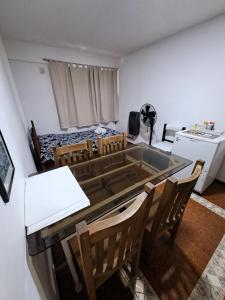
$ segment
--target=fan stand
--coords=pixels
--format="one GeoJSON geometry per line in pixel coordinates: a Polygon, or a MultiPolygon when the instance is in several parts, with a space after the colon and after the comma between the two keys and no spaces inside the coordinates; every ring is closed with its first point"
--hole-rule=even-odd
{"type": "Polygon", "coordinates": [[[149,141],[149,145],[151,145],[153,132],[154,120],[152,117],[150,120],[150,134],[149,141]]]}

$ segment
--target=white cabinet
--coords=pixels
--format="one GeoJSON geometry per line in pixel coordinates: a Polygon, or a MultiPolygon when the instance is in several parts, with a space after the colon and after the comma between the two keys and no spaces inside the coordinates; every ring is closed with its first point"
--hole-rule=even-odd
{"type": "Polygon", "coordinates": [[[199,159],[204,160],[205,164],[201,175],[195,187],[195,191],[201,193],[212,183],[216,176],[220,166],[223,159],[224,145],[224,139],[218,139],[218,141],[214,140],[213,142],[206,140],[199,139],[195,137],[190,137],[189,135],[185,135],[185,133],[177,133],[175,139],[172,151],[174,154],[182,156],[189,159],[193,161],[193,164],[187,167],[181,171],[175,174],[177,178],[185,177],[190,175],[194,166],[194,163],[199,159]]]}
{"type": "Polygon", "coordinates": [[[217,174],[216,179],[217,179],[225,183],[225,150],[224,152],[224,156],[223,161],[219,170],[217,174]]]}

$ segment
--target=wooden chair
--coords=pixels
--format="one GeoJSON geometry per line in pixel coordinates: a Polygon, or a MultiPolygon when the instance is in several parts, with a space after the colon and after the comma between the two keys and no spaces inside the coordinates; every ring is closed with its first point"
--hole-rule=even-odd
{"type": "Polygon", "coordinates": [[[83,143],[77,144],[66,145],[61,147],[54,147],[52,148],[55,165],[57,167],[65,165],[70,165],[74,163],[89,159],[93,157],[92,142],[88,141],[83,143]]]}
{"type": "Polygon", "coordinates": [[[144,188],[144,192],[140,194],[130,207],[121,213],[115,216],[95,222],[89,225],[84,221],[76,225],[77,236],[73,237],[69,242],[73,254],[77,256],[77,247],[79,250],[80,258],[77,259],[81,266],[88,295],[90,300],[96,300],[96,289],[115,272],[121,268],[128,260],[131,261],[131,274],[133,278],[136,275],[139,262],[140,251],[143,237],[144,229],[146,225],[149,212],[155,188],[151,183],[147,183],[144,188]]]}
{"type": "Polygon", "coordinates": [[[37,134],[36,129],[34,125],[34,123],[31,119],[30,138],[31,136],[31,149],[33,156],[36,167],[38,171],[43,171],[44,169],[44,167],[42,163],[41,162],[41,145],[37,134]]]}
{"type": "Polygon", "coordinates": [[[125,133],[121,133],[123,134],[102,138],[98,137],[97,139],[98,149],[98,153],[100,156],[108,154],[114,152],[122,150],[126,148],[126,135],[125,133]]]}
{"type": "MultiPolygon", "coordinates": [[[[190,197],[196,183],[200,175],[204,165],[204,161],[198,160],[196,163],[191,176],[178,180],[175,178],[171,177],[166,181],[161,197],[156,197],[153,201],[152,207],[150,209],[149,219],[148,222],[147,229],[150,233],[150,244],[152,250],[155,239],[161,234],[166,231],[170,231],[170,242],[174,242],[179,225],[182,219],[183,214],[187,203],[190,197]]],[[[156,192],[155,195],[159,195],[156,192]]]]}

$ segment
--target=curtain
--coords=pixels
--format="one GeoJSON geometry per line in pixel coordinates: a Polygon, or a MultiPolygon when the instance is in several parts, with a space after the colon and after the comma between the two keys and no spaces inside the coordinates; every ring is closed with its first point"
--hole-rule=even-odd
{"type": "Polygon", "coordinates": [[[94,87],[95,96],[97,105],[98,117],[99,122],[118,121],[118,101],[117,78],[117,70],[113,69],[109,69],[94,67],[91,71],[92,84],[94,87]]]}
{"type": "Polygon", "coordinates": [[[90,82],[90,70],[87,68],[82,68],[75,66],[69,66],[72,82],[72,87],[74,95],[74,109],[76,113],[76,126],[85,126],[94,124],[98,123],[98,116],[96,103],[95,98],[92,97],[92,94],[90,82]]]}
{"type": "Polygon", "coordinates": [[[65,129],[76,126],[80,127],[95,124],[101,122],[118,121],[118,102],[117,79],[117,70],[115,69],[70,64],[50,61],[49,64],[49,68],[59,119],[61,128],[65,129]]]}
{"type": "Polygon", "coordinates": [[[60,125],[62,129],[66,129],[73,126],[76,126],[76,111],[74,105],[74,98],[72,86],[72,82],[69,69],[66,64],[59,63],[55,62],[49,62],[49,68],[53,89],[54,94],[59,118],[60,125]]]}

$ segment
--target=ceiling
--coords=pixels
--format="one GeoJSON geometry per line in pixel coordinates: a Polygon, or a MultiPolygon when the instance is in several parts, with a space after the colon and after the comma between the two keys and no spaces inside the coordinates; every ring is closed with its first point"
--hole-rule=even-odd
{"type": "Polygon", "coordinates": [[[0,31],[3,37],[13,39],[69,49],[79,49],[118,56],[125,55],[157,41],[193,26],[208,20],[218,15],[225,13],[225,0],[0,0],[0,31]]]}

